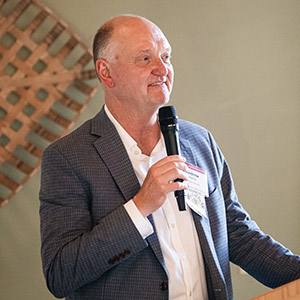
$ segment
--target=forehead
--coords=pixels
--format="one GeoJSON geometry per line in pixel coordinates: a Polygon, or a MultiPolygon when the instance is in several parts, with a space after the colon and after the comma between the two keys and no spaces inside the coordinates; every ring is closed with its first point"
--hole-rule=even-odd
{"type": "Polygon", "coordinates": [[[156,49],[162,51],[171,51],[171,47],[167,39],[159,27],[147,20],[141,20],[137,19],[120,25],[115,28],[112,38],[113,38],[124,52],[126,48],[127,50],[134,51],[156,49]]]}

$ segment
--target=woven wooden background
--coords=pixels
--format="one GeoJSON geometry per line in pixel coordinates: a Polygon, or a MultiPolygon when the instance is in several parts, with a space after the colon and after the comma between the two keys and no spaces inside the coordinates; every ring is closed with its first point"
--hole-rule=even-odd
{"type": "Polygon", "coordinates": [[[5,204],[23,186],[39,167],[43,150],[47,145],[68,132],[98,88],[98,81],[93,66],[91,53],[87,46],[74,34],[68,26],[48,9],[35,0],[17,0],[0,1],[0,205],[5,204]]]}

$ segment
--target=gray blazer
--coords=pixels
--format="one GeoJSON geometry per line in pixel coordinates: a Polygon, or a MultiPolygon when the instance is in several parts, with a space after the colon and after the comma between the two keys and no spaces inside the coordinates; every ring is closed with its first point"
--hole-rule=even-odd
{"type": "MultiPolygon", "coordinates": [[[[126,151],[116,130],[102,109],[96,116],[71,133],[48,147],[43,153],[40,198],[41,204],[40,208],[43,270],[49,290],[57,297],[65,297],[69,299],[119,299],[147,299],[151,300],[168,299],[168,276],[156,231],[145,240],[140,235],[123,206],[125,202],[133,198],[139,190],[140,186],[126,151]]],[[[275,287],[300,278],[300,258],[262,232],[238,202],[228,166],[222,154],[209,132],[201,127],[186,121],[180,121],[180,139],[182,155],[191,163],[206,170],[208,175],[209,196],[206,200],[209,220],[193,213],[193,217],[199,237],[204,259],[209,299],[233,299],[229,261],[239,265],[258,280],[270,287],[275,287]]],[[[149,221],[154,225],[151,215],[149,221]]]]}

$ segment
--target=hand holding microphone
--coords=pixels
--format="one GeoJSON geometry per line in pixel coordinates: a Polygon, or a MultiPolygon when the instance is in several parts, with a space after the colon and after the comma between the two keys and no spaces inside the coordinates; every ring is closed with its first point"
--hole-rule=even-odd
{"type": "Polygon", "coordinates": [[[142,214],[145,217],[152,213],[162,206],[169,192],[175,192],[175,196],[177,199],[179,211],[186,210],[185,206],[184,191],[188,186],[187,181],[188,179],[186,174],[187,168],[184,158],[180,156],[180,152],[178,140],[178,128],[176,111],[174,107],[167,106],[160,109],[159,112],[159,120],[166,146],[168,156],[155,163],[149,170],[140,190],[133,199],[136,206],[142,214]]]}

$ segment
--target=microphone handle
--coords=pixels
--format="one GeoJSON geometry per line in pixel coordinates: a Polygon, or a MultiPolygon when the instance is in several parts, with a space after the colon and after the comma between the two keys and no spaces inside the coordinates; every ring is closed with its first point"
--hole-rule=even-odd
{"type": "MultiPolygon", "coordinates": [[[[162,131],[166,145],[167,155],[180,155],[179,144],[177,130],[173,127],[169,128],[165,128],[162,131]]],[[[179,211],[186,211],[185,196],[184,190],[178,190],[180,191],[175,191],[175,196],[177,200],[178,206],[179,211]]],[[[173,181],[177,182],[175,181],[180,181],[182,182],[183,180],[178,178],[173,181]]]]}
{"type": "MultiPolygon", "coordinates": [[[[180,191],[175,191],[175,198],[176,196],[179,211],[184,211],[186,210],[185,195],[184,190],[178,190],[180,191]]],[[[182,181],[181,179],[177,179],[174,181],[182,181]]]]}

